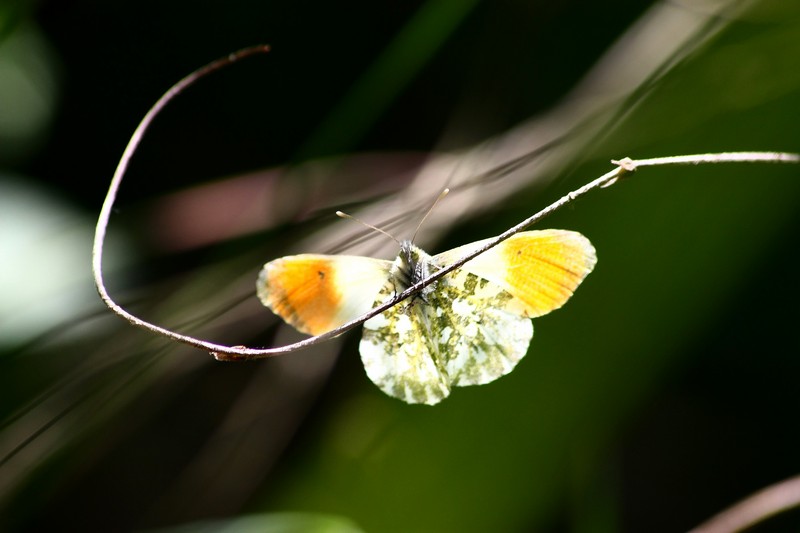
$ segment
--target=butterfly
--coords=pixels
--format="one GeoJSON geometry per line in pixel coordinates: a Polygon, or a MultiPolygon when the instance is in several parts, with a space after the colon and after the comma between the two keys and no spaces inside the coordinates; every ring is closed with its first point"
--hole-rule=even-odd
{"type": "MultiPolygon", "coordinates": [[[[520,232],[467,262],[409,298],[365,321],[359,349],[367,375],[384,393],[409,403],[434,405],[447,397],[452,387],[485,384],[511,372],[527,351],[533,335],[532,319],[562,306],[596,265],[596,252],[589,240],[579,233],[565,230],[541,230],[520,232]]],[[[409,287],[487,243],[487,238],[432,256],[409,241],[400,242],[400,254],[393,262],[364,256],[306,254],[283,257],[265,264],[258,277],[257,293],[263,304],[303,334],[317,335],[334,329],[394,297],[409,287]]]]}

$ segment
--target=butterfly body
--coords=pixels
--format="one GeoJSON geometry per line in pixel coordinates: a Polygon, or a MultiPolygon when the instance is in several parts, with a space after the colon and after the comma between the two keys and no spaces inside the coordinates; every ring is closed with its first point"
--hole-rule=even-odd
{"type": "MultiPolygon", "coordinates": [[[[526,353],[533,335],[532,318],[562,306],[596,263],[595,250],[587,239],[578,233],[561,230],[545,230],[519,233],[464,264],[428,286],[419,293],[366,321],[359,349],[368,377],[386,393],[409,403],[435,404],[449,395],[451,387],[484,384],[510,372],[526,353]]],[[[479,241],[433,256],[405,240],[395,262],[355,256],[298,255],[281,258],[266,264],[259,277],[258,293],[263,303],[301,332],[319,334],[339,326],[387,300],[486,243],[479,241]]]]}
{"type": "MultiPolygon", "coordinates": [[[[390,269],[390,280],[395,286],[395,292],[398,294],[419,282],[428,277],[433,273],[432,262],[432,257],[419,248],[413,245],[412,241],[402,241],[400,244],[400,251],[397,258],[390,269]]],[[[412,301],[418,297],[427,302],[427,295],[434,291],[436,282],[425,287],[417,294],[410,298],[412,301]]]]}

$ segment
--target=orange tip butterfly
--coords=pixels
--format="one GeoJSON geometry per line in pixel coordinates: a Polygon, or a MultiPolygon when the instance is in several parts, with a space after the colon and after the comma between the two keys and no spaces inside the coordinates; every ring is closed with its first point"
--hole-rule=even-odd
{"type": "MultiPolygon", "coordinates": [[[[366,321],[359,350],[367,375],[384,393],[409,403],[436,404],[448,396],[452,387],[485,384],[509,373],[526,353],[533,335],[532,318],[541,316],[562,306],[596,265],[596,252],[589,240],[580,233],[562,230],[520,232],[474,258],[409,298],[366,321]]],[[[267,263],[260,272],[256,291],[262,303],[300,332],[316,335],[332,330],[363,314],[438,270],[486,244],[489,238],[431,256],[408,241],[402,241],[400,252],[394,262],[361,256],[304,254],[280,258],[267,263]]]]}

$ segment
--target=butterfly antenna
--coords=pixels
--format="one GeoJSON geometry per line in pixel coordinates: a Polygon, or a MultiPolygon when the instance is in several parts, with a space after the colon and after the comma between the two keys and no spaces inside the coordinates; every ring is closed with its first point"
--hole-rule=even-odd
{"type": "Polygon", "coordinates": [[[353,220],[363,225],[368,228],[378,232],[388,237],[394,241],[399,245],[401,244],[399,240],[395,237],[386,231],[366,222],[359,219],[353,216],[348,214],[341,211],[336,211],[336,215],[341,218],[353,220]]]}
{"type": "Polygon", "coordinates": [[[420,221],[417,226],[412,237],[411,242],[415,242],[417,233],[420,229],[425,221],[441,200],[450,192],[450,188],[446,188],[442,190],[442,191],[434,202],[420,221]]]}

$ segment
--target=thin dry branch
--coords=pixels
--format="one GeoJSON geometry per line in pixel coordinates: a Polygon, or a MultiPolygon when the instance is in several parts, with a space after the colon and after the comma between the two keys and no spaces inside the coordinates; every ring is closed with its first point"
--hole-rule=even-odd
{"type": "Polygon", "coordinates": [[[103,248],[111,212],[120,186],[130,160],[150,124],[167,103],[186,88],[206,75],[246,57],[268,51],[268,46],[259,46],[240,51],[203,67],[184,78],[168,90],[149,111],[135,131],[121,158],[112,180],[97,222],[93,250],[92,267],[96,287],[103,302],[115,313],[133,325],[175,341],[208,351],[219,360],[243,360],[264,358],[289,353],[327,340],[340,335],[411,296],[463,264],[594,189],[612,185],[622,176],[644,166],[738,162],[799,162],[800,158],[797,154],[769,152],[743,152],[676,156],[638,160],[627,158],[614,162],[617,166],[612,170],[568,194],[491,240],[485,245],[409,288],[394,298],[334,330],[293,344],[274,348],[258,349],[241,346],[226,346],[178,333],[146,321],[130,313],[112,299],[105,286],[102,271],[103,248]]]}

